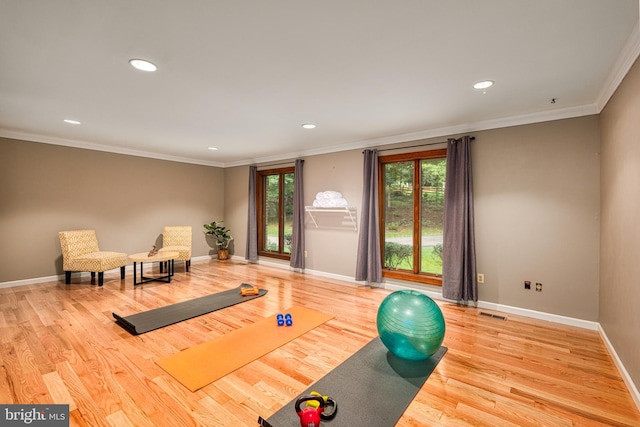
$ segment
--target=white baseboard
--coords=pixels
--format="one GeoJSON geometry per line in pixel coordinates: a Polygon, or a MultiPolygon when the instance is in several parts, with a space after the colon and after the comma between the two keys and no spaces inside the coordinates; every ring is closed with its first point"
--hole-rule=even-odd
{"type": "Polygon", "coordinates": [[[596,322],[575,318],[549,313],[516,307],[493,303],[478,301],[478,308],[485,308],[503,312],[552,322],[560,324],[578,327],[591,330],[598,330],[599,324],[596,322]]]}
{"type": "MultiPolygon", "coordinates": [[[[479,301],[476,307],[489,309],[557,323],[567,325],[579,327],[592,330],[600,330],[600,325],[596,322],[579,319],[548,313],[484,301],[479,301]]],[[[356,281],[353,277],[307,269],[303,270],[299,270],[291,268],[288,263],[268,260],[260,259],[257,264],[271,267],[329,278],[341,281],[348,285],[358,286],[362,286],[366,284],[365,282],[356,281]]],[[[443,300],[440,288],[421,285],[421,286],[414,285],[409,282],[404,282],[386,281],[382,285],[385,289],[392,290],[397,290],[412,289],[421,292],[434,299],[443,300]]],[[[64,280],[64,274],[61,275],[35,278],[0,283],[0,288],[34,284],[52,281],[64,280]]],[[[192,262],[205,261],[215,258],[208,255],[192,258],[192,262]]],[[[230,257],[235,261],[242,262],[247,262],[243,257],[235,256],[230,257]]],[[[125,271],[131,271],[134,265],[127,265],[125,271]]]]}
{"type": "MultiPolygon", "coordinates": [[[[579,327],[591,330],[598,330],[599,324],[595,322],[543,312],[489,302],[479,301],[477,307],[543,320],[561,324],[579,327]]],[[[423,293],[433,299],[444,300],[440,288],[431,286],[419,285],[415,285],[410,282],[386,281],[380,286],[391,291],[399,290],[412,289],[423,293]]],[[[333,274],[314,270],[305,269],[303,273],[330,278],[342,281],[349,285],[360,286],[365,285],[365,282],[355,281],[353,277],[333,274]]],[[[284,263],[265,261],[261,259],[258,263],[261,265],[269,266],[277,268],[293,270],[288,264],[284,263]]]]}
{"type": "Polygon", "coordinates": [[[363,282],[355,281],[353,277],[324,272],[315,270],[305,269],[304,272],[311,275],[328,278],[340,281],[346,283],[344,285],[357,287],[358,286],[363,286],[367,283],[363,282]]]}
{"type": "MultiPolygon", "coordinates": [[[[519,315],[531,318],[548,321],[560,324],[578,327],[591,330],[598,330],[599,324],[596,322],[549,313],[490,302],[482,301],[478,301],[476,305],[479,308],[483,308],[502,312],[510,314],[519,315]]],[[[430,289],[416,286],[406,285],[404,283],[390,282],[385,284],[385,289],[395,290],[412,289],[423,293],[433,299],[448,301],[454,303],[456,302],[443,298],[440,288],[430,289]]]]}
{"type": "Polygon", "coordinates": [[[618,370],[638,409],[640,410],[640,393],[638,389],[635,385],[631,377],[617,354],[615,349],[602,328],[600,324],[598,324],[598,330],[608,350],[611,355],[618,370]]]}
{"type": "Polygon", "coordinates": [[[49,282],[60,280],[64,280],[64,274],[60,275],[42,277],[25,279],[5,282],[0,283],[0,288],[7,288],[20,286],[27,285],[49,282]]]}
{"type": "MultiPolygon", "coordinates": [[[[636,405],[640,410],[640,393],[634,383],[604,331],[599,323],[575,318],[500,304],[483,301],[478,301],[477,307],[518,315],[591,330],[598,330],[618,369],[636,405]]],[[[257,264],[324,277],[344,282],[347,286],[364,286],[365,282],[356,281],[353,277],[335,274],[314,270],[295,270],[284,262],[266,261],[262,259],[257,264]]],[[[391,291],[410,289],[421,292],[434,299],[448,301],[442,297],[441,291],[437,288],[413,285],[410,283],[387,281],[380,286],[391,291]]],[[[64,280],[64,274],[60,275],[34,278],[0,283],[1,288],[35,284],[60,280],[64,280]]],[[[207,261],[215,257],[209,256],[192,257],[192,261],[207,261]]],[[[232,256],[233,261],[248,262],[242,257],[232,256]]],[[[125,271],[132,271],[133,265],[127,265],[125,271]]]]}
{"type": "Polygon", "coordinates": [[[308,274],[316,276],[329,278],[340,281],[344,282],[347,286],[362,286],[366,284],[364,282],[355,281],[353,277],[341,275],[314,270],[306,269],[296,269],[292,268],[289,264],[285,262],[265,261],[263,258],[258,261],[258,265],[262,265],[276,268],[285,269],[303,274],[308,274]]]}
{"type": "MultiPolygon", "coordinates": [[[[48,282],[52,282],[61,280],[64,281],[65,279],[65,275],[64,273],[60,275],[48,276],[33,278],[19,280],[0,283],[0,288],[5,288],[28,285],[37,284],[48,282]]],[[[192,263],[195,261],[207,261],[213,258],[209,255],[205,256],[195,257],[191,259],[192,263]]],[[[125,266],[125,272],[128,272],[132,274],[133,264],[128,264],[130,265],[125,266]]],[[[88,275],[91,274],[87,272],[75,272],[72,274],[76,277],[84,275],[88,275]]]]}

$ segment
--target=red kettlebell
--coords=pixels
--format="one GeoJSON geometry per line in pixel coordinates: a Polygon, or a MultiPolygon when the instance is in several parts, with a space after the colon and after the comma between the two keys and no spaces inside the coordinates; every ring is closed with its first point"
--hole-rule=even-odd
{"type": "Polygon", "coordinates": [[[301,427],[316,427],[320,426],[321,414],[325,407],[325,402],[322,396],[307,395],[298,399],[295,404],[295,410],[300,419],[300,423],[301,427]],[[316,408],[308,406],[304,408],[300,408],[302,404],[309,401],[314,401],[318,402],[318,407],[316,408]]]}

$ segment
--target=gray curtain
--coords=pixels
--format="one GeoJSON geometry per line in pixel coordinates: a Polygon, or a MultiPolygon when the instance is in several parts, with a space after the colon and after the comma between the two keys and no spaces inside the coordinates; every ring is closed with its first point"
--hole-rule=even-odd
{"type": "Polygon", "coordinates": [[[466,136],[458,140],[448,139],[446,170],[443,260],[443,277],[442,290],[444,298],[464,302],[477,301],[476,261],[475,250],[473,196],[470,145],[472,138],[466,136]]]}
{"type": "Polygon", "coordinates": [[[292,243],[290,261],[290,267],[295,268],[304,269],[305,265],[304,248],[305,248],[304,229],[304,217],[305,213],[304,204],[303,179],[303,170],[304,160],[298,158],[295,162],[294,175],[293,217],[292,230],[292,243]]]}
{"type": "Polygon", "coordinates": [[[256,199],[256,184],[257,166],[250,166],[249,171],[249,183],[248,206],[248,218],[247,237],[246,254],[245,259],[254,263],[258,261],[257,232],[257,222],[256,199]]]}
{"type": "Polygon", "coordinates": [[[378,154],[377,150],[364,150],[364,162],[362,208],[358,244],[356,271],[355,279],[359,281],[376,282],[382,282],[382,269],[380,243],[378,201],[378,154]]]}

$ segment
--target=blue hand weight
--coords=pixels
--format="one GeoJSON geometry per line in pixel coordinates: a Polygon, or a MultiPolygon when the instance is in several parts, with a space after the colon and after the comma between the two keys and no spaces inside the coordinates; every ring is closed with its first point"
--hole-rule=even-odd
{"type": "Polygon", "coordinates": [[[283,326],[285,322],[282,314],[278,314],[277,317],[277,322],[278,326],[283,326]]]}
{"type": "Polygon", "coordinates": [[[292,318],[291,314],[287,313],[285,316],[286,327],[287,326],[292,326],[292,318]]]}

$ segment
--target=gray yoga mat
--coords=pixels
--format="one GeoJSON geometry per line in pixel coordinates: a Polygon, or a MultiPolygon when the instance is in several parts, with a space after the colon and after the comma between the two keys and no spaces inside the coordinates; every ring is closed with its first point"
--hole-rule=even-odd
{"type": "Polygon", "coordinates": [[[229,290],[150,310],[127,316],[121,316],[115,313],[112,314],[118,324],[134,335],[140,334],[186,320],[224,308],[248,301],[265,295],[268,291],[264,289],[259,289],[258,295],[253,295],[241,296],[240,289],[244,287],[253,287],[251,285],[244,283],[239,287],[229,290]]]}
{"type": "MultiPolygon", "coordinates": [[[[389,352],[377,337],[302,393],[301,397],[314,390],[335,400],[338,408],[335,417],[331,420],[322,420],[321,426],[342,427],[390,427],[395,425],[446,352],[447,348],[443,346],[432,356],[424,361],[410,361],[398,358],[389,352]]],[[[297,397],[266,420],[259,418],[258,423],[264,427],[299,427],[300,423],[294,407],[297,397]]]]}

